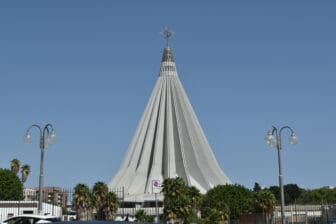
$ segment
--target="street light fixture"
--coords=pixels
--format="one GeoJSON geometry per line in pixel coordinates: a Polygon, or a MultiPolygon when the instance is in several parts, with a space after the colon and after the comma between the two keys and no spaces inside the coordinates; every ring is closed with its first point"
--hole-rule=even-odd
{"type": "Polygon", "coordinates": [[[272,130],[268,131],[268,132],[265,138],[266,143],[272,148],[277,147],[278,155],[279,176],[280,193],[281,197],[281,220],[282,224],[285,224],[284,205],[284,189],[282,172],[281,153],[282,145],[281,134],[283,130],[288,129],[291,133],[289,139],[289,143],[293,145],[297,144],[298,140],[295,134],[293,129],[291,127],[287,126],[282,127],[279,131],[276,127],[272,126],[272,130]]]}
{"type": "Polygon", "coordinates": [[[40,147],[41,153],[40,162],[40,166],[39,187],[39,194],[38,209],[38,213],[41,214],[42,212],[42,201],[43,193],[42,195],[44,180],[44,171],[43,173],[44,167],[44,150],[47,145],[50,145],[55,143],[56,139],[56,135],[52,125],[51,124],[47,124],[42,128],[40,125],[32,124],[26,131],[24,138],[24,143],[28,144],[32,143],[32,139],[30,134],[30,130],[34,127],[40,130],[40,147]]]}

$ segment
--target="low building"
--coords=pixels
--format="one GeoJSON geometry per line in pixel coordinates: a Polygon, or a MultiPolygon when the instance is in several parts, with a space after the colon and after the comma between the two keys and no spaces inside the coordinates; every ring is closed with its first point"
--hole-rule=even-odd
{"type": "MultiPolygon", "coordinates": [[[[19,215],[30,214],[38,214],[38,201],[0,201],[0,223],[4,220],[10,217],[19,215]]],[[[42,203],[42,214],[45,215],[49,215],[61,217],[62,215],[62,207],[60,206],[50,204],[46,203],[42,203]]]]}

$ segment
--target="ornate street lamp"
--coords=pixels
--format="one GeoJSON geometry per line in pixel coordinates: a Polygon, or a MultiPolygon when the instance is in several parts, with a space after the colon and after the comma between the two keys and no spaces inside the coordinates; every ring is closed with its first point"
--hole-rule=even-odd
{"type": "Polygon", "coordinates": [[[33,127],[39,129],[40,133],[40,147],[41,153],[40,162],[40,166],[39,187],[39,194],[38,209],[38,213],[41,214],[42,212],[42,201],[43,193],[42,195],[44,180],[44,171],[43,173],[44,167],[44,150],[47,145],[50,145],[55,143],[56,139],[56,135],[54,131],[53,126],[50,124],[46,124],[43,128],[39,125],[33,124],[27,130],[24,137],[24,143],[28,144],[32,142],[30,131],[33,127]]]}
{"type": "Polygon", "coordinates": [[[272,126],[272,130],[268,131],[267,135],[265,138],[266,143],[273,148],[276,146],[278,151],[278,156],[279,176],[279,180],[281,199],[281,218],[282,224],[285,224],[284,205],[284,190],[283,181],[282,170],[281,153],[282,145],[281,134],[283,130],[288,129],[291,133],[289,139],[289,143],[293,145],[297,144],[298,141],[293,129],[291,127],[287,126],[282,127],[279,131],[276,127],[272,126]]]}

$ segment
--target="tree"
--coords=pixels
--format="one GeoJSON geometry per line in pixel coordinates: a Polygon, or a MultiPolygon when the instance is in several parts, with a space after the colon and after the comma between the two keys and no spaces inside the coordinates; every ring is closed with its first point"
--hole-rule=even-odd
{"type": "Polygon", "coordinates": [[[225,209],[219,211],[219,210],[215,208],[211,208],[207,207],[204,211],[204,218],[202,219],[202,223],[207,224],[215,224],[224,223],[225,220],[228,220],[228,210],[227,208],[223,208],[225,209]]]}
{"type": "Polygon", "coordinates": [[[162,191],[164,195],[164,215],[168,221],[173,222],[177,219],[178,219],[182,220],[184,224],[186,222],[188,217],[191,213],[192,208],[191,207],[191,201],[189,197],[188,196],[188,188],[186,184],[184,182],[182,178],[178,177],[176,178],[169,178],[164,180],[163,185],[162,191]]]}
{"type": "Polygon", "coordinates": [[[297,200],[301,203],[306,204],[321,204],[336,203],[336,188],[322,187],[322,188],[310,190],[302,190],[302,193],[299,199],[297,200]]]}
{"type": "Polygon", "coordinates": [[[336,203],[336,188],[324,187],[320,188],[315,190],[321,195],[321,202],[326,203],[336,203]]]}
{"type": "Polygon", "coordinates": [[[187,188],[187,195],[190,200],[192,209],[197,213],[197,212],[200,208],[200,207],[202,196],[200,192],[196,187],[192,186],[188,187],[187,188]]]}
{"type": "Polygon", "coordinates": [[[202,196],[200,192],[196,187],[192,186],[187,187],[187,196],[189,200],[191,209],[191,213],[188,218],[188,222],[191,223],[198,223],[199,221],[199,219],[198,214],[201,207],[202,196]]]}
{"type": "Polygon", "coordinates": [[[253,190],[254,192],[258,192],[262,190],[261,185],[260,187],[259,183],[255,182],[253,190]]]}
{"type": "Polygon", "coordinates": [[[253,196],[252,205],[252,211],[255,213],[262,213],[265,220],[265,223],[268,223],[272,214],[273,211],[276,204],[276,199],[272,192],[268,190],[260,190],[262,191],[254,192],[253,196]]]}
{"type": "Polygon", "coordinates": [[[119,204],[118,202],[117,195],[113,192],[108,192],[104,201],[103,202],[102,211],[104,219],[105,220],[112,220],[114,217],[117,211],[118,205],[119,204]]]}
{"type": "Polygon", "coordinates": [[[254,212],[259,213],[271,213],[273,210],[276,204],[276,200],[274,195],[273,194],[273,193],[268,190],[261,190],[263,191],[255,192],[253,195],[252,207],[254,212]]]}
{"type": "Polygon", "coordinates": [[[25,183],[30,173],[30,166],[27,164],[26,164],[22,166],[21,169],[21,179],[22,183],[25,183]]]}
{"type": "Polygon", "coordinates": [[[285,203],[287,204],[291,204],[295,203],[295,202],[301,195],[303,191],[302,190],[297,184],[288,184],[284,186],[285,199],[285,203]]]}
{"type": "Polygon", "coordinates": [[[278,204],[280,204],[280,199],[281,201],[280,196],[280,190],[279,186],[270,186],[269,189],[275,197],[277,201],[278,204]]]}
{"type": "Polygon", "coordinates": [[[96,210],[96,216],[97,220],[103,220],[107,217],[104,216],[103,210],[103,206],[105,205],[108,193],[108,188],[106,184],[100,181],[95,183],[93,188],[92,191],[92,198],[94,202],[94,207],[96,210]]]}
{"type": "Polygon", "coordinates": [[[15,158],[12,160],[11,159],[10,167],[11,171],[15,173],[17,175],[19,173],[20,169],[20,160],[19,160],[15,158]]]}
{"type": "Polygon", "coordinates": [[[202,205],[202,216],[205,215],[205,218],[208,214],[207,213],[212,207],[223,214],[223,218],[228,214],[230,219],[234,220],[239,219],[241,214],[250,212],[251,206],[252,192],[248,189],[240,185],[219,185],[208,191],[204,197],[202,205]]]}
{"type": "Polygon", "coordinates": [[[88,186],[84,184],[80,184],[76,185],[75,190],[73,204],[78,216],[78,220],[89,220],[93,218],[92,216],[95,211],[96,215],[96,220],[109,220],[113,219],[118,207],[119,203],[116,194],[113,192],[109,192],[106,184],[102,182],[96,182],[91,192],[88,186]]]}
{"type": "Polygon", "coordinates": [[[82,221],[91,219],[92,213],[92,203],[91,194],[89,189],[87,185],[83,184],[77,184],[74,190],[73,199],[73,205],[76,211],[77,216],[77,220],[82,221]]]}
{"type": "Polygon", "coordinates": [[[27,179],[29,174],[30,174],[30,166],[27,164],[26,164],[21,167],[21,161],[15,158],[10,162],[10,167],[11,171],[17,175],[19,174],[21,168],[21,178],[20,178],[22,183],[26,182],[27,179]]]}
{"type": "MultiPolygon", "coordinates": [[[[297,186],[299,185],[295,184],[286,184],[288,185],[284,185],[285,203],[288,204],[292,204],[300,198],[304,191],[304,190],[297,186]]],[[[280,190],[279,186],[270,186],[269,189],[274,195],[276,198],[278,204],[280,204],[281,198],[280,194],[280,190]]]]}
{"type": "Polygon", "coordinates": [[[0,200],[22,200],[22,195],[23,189],[22,184],[20,180],[13,171],[6,169],[1,169],[0,167],[0,200]]]}

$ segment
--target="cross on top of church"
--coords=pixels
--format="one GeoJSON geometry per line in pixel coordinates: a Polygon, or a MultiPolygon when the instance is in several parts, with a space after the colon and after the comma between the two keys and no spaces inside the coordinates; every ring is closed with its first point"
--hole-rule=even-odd
{"type": "Polygon", "coordinates": [[[172,30],[166,27],[161,33],[166,40],[166,46],[169,47],[169,40],[172,36],[174,33],[172,30]]]}

